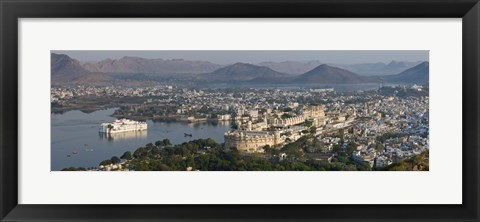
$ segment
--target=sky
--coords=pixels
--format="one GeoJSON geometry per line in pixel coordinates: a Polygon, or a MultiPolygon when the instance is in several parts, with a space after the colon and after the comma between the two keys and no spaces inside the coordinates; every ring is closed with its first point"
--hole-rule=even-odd
{"type": "Polygon", "coordinates": [[[270,61],[272,62],[295,61],[305,62],[314,60],[326,63],[346,64],[373,63],[382,62],[387,63],[393,60],[398,61],[408,61],[412,62],[421,61],[429,61],[429,50],[298,50],[263,50],[259,51],[243,50],[197,50],[193,51],[181,50],[164,50],[160,51],[156,50],[144,51],[102,50],[98,51],[84,50],[55,50],[51,53],[65,54],[83,63],[90,62],[96,62],[107,58],[114,59],[119,59],[125,56],[133,56],[152,59],[178,59],[202,61],[207,61],[222,65],[231,64],[239,62],[256,64],[257,63],[270,61]]]}

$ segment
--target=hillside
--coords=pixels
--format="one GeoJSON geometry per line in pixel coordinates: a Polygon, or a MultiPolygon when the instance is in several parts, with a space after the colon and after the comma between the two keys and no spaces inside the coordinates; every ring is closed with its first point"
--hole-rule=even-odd
{"type": "Polygon", "coordinates": [[[106,59],[96,63],[88,63],[83,65],[84,68],[92,72],[115,73],[134,73],[157,74],[187,73],[202,73],[211,72],[221,67],[220,65],[202,61],[192,61],[180,59],[162,60],[164,59],[149,59],[137,57],[130,57],[126,56],[120,59],[106,59]]]}
{"type": "Polygon", "coordinates": [[[242,63],[237,63],[219,69],[211,73],[203,74],[199,76],[200,79],[215,82],[244,82],[248,81],[257,80],[256,83],[267,83],[281,79],[286,78],[290,75],[275,71],[269,68],[250,64],[242,63]]]}
{"type": "Polygon", "coordinates": [[[361,76],[357,74],[344,69],[339,68],[323,64],[295,78],[292,82],[297,83],[309,83],[332,84],[354,84],[372,82],[369,78],[361,76]]]}
{"type": "Polygon", "coordinates": [[[393,83],[410,84],[417,84],[424,85],[429,83],[429,62],[423,62],[419,64],[398,74],[381,77],[381,79],[387,82],[393,83]]]}
{"type": "Polygon", "coordinates": [[[394,163],[388,166],[383,169],[385,171],[429,171],[429,151],[427,150],[418,155],[415,156],[409,159],[403,160],[397,163],[394,163]]]}
{"type": "Polygon", "coordinates": [[[75,83],[98,82],[102,82],[111,81],[112,77],[109,76],[102,73],[91,72],[83,68],[77,60],[73,59],[66,55],[62,54],[51,53],[51,79],[52,83],[75,83]]]}

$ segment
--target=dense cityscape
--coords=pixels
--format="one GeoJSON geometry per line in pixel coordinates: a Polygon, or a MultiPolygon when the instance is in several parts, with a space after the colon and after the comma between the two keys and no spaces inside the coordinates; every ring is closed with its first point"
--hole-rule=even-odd
{"type": "Polygon", "coordinates": [[[178,144],[172,144],[169,138],[160,138],[134,150],[124,152],[103,161],[97,166],[73,166],[63,170],[103,170],[107,171],[130,170],[184,170],[188,171],[207,170],[428,170],[429,128],[429,102],[428,87],[424,85],[406,84],[386,86],[380,84],[374,89],[339,92],[332,88],[284,87],[195,88],[172,84],[157,84],[148,86],[132,87],[114,85],[106,86],[83,85],[71,85],[52,86],[51,95],[52,113],[62,113],[71,110],[80,110],[87,112],[109,108],[116,108],[112,116],[118,119],[145,121],[202,123],[207,122],[229,122],[232,128],[224,133],[224,143],[207,138],[193,140],[178,144]]]}

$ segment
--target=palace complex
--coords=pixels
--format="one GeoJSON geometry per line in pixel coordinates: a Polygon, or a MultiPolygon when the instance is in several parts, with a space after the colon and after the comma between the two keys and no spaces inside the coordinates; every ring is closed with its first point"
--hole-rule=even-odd
{"type": "Polygon", "coordinates": [[[303,135],[302,131],[309,130],[310,127],[320,128],[326,124],[331,118],[325,115],[323,104],[322,105],[307,106],[300,110],[300,114],[295,116],[287,115],[283,112],[273,113],[265,113],[255,118],[251,117],[247,120],[245,117],[235,118],[237,129],[235,130],[229,131],[224,134],[226,148],[234,147],[240,151],[247,152],[263,152],[263,147],[267,145],[274,147],[278,147],[288,141],[294,141],[298,139],[303,135]],[[306,124],[307,120],[310,124],[306,124]]]}

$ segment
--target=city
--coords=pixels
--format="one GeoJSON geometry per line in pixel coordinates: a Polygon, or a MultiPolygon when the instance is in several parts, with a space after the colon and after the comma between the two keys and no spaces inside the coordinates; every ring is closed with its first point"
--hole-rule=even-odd
{"type": "MultiPolygon", "coordinates": [[[[351,92],[337,92],[331,88],[318,89],[246,88],[191,89],[170,85],[130,88],[132,87],[98,86],[51,87],[52,112],[82,107],[95,110],[120,105],[112,115],[116,117],[137,120],[201,122],[213,121],[232,123],[231,130],[224,133],[225,143],[220,148],[226,151],[234,149],[247,158],[261,158],[277,163],[282,161],[297,162],[311,161],[334,166],[344,164],[344,168],[337,170],[381,170],[391,168],[399,170],[428,170],[428,161],[423,160],[417,165],[405,167],[401,162],[428,152],[428,118],[429,112],[428,88],[417,85],[408,86],[384,86],[380,84],[377,89],[351,92]],[[110,97],[109,102],[91,104],[84,101],[92,101],[92,98],[105,98],[110,97]],[[305,140],[305,144],[295,144],[305,140]]],[[[137,166],[130,163],[136,161],[107,161],[94,170],[139,170],[137,166]]],[[[206,145],[195,152],[193,159],[210,151],[206,145]]],[[[186,165],[183,170],[198,170],[186,165]]],[[[153,146],[159,149],[164,146],[153,146]]]]}
{"type": "Polygon", "coordinates": [[[298,51],[241,50],[132,51],[73,51],[51,51],[51,168],[57,171],[295,171],[429,171],[429,52],[420,50],[304,50],[298,51]]]}

